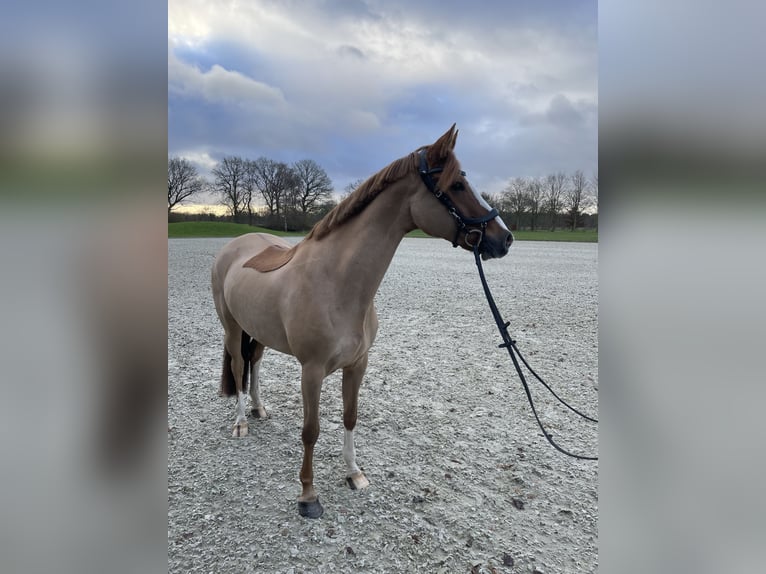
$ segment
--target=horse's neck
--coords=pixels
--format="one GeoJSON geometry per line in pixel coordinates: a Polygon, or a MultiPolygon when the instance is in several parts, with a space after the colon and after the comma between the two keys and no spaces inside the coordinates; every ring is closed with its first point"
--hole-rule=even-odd
{"type": "Polygon", "coordinates": [[[322,248],[332,266],[332,271],[338,280],[340,295],[346,301],[353,301],[361,304],[365,308],[371,303],[383,278],[404,235],[415,227],[410,214],[408,199],[409,192],[406,181],[393,184],[381,193],[359,214],[321,240],[322,248]]]}

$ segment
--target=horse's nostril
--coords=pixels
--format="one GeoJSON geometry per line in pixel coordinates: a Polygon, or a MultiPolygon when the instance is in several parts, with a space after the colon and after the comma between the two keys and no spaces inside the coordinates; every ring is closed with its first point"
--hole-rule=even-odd
{"type": "Polygon", "coordinates": [[[508,232],[506,239],[505,244],[507,248],[510,247],[514,239],[512,233],[510,232],[508,232]]]}

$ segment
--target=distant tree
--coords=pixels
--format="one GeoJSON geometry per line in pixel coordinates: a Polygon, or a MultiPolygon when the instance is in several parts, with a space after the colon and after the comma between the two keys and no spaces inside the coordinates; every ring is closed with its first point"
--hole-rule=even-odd
{"type": "Polygon", "coordinates": [[[523,215],[527,211],[529,204],[529,195],[528,190],[529,184],[528,180],[520,177],[516,177],[510,181],[503,192],[505,198],[504,202],[507,206],[508,210],[514,217],[516,229],[520,229],[523,215]]]}
{"type": "Polygon", "coordinates": [[[361,178],[351,182],[345,186],[342,194],[340,199],[343,199],[358,189],[361,184],[366,180],[361,178]]]}
{"type": "Polygon", "coordinates": [[[480,195],[490,206],[495,207],[499,206],[501,202],[500,195],[493,195],[486,192],[481,192],[480,195]]]}
{"type": "Polygon", "coordinates": [[[251,162],[254,185],[264,200],[269,215],[275,215],[278,201],[275,195],[272,183],[273,175],[276,171],[278,162],[262,156],[251,162]]]}
{"type": "Polygon", "coordinates": [[[248,224],[253,226],[254,213],[253,206],[257,189],[257,180],[255,163],[251,160],[244,160],[245,176],[243,180],[244,196],[243,205],[248,217],[248,224]]]}
{"type": "Polygon", "coordinates": [[[530,227],[532,231],[536,230],[538,218],[543,206],[543,181],[539,178],[530,178],[527,183],[528,205],[528,209],[530,217],[530,227]]]}
{"type": "Polygon", "coordinates": [[[328,199],[317,206],[312,213],[313,220],[314,222],[318,221],[329,213],[333,209],[339,204],[334,199],[328,199]]]}
{"type": "Polygon", "coordinates": [[[563,200],[564,188],[566,181],[566,176],[562,171],[557,173],[548,175],[545,180],[544,199],[545,209],[549,217],[549,226],[551,231],[555,230],[557,219],[562,206],[563,200]]]}
{"type": "Polygon", "coordinates": [[[584,195],[587,181],[584,174],[581,170],[577,170],[570,177],[570,185],[565,192],[565,205],[571,224],[571,228],[574,232],[577,226],[578,219],[580,215],[581,208],[585,199],[584,195]]]}
{"type": "Polygon", "coordinates": [[[245,184],[247,177],[247,169],[245,160],[237,156],[228,156],[223,158],[211,172],[214,177],[213,190],[221,197],[221,203],[227,207],[234,220],[238,220],[241,214],[246,207],[247,197],[247,192],[245,184]]]}
{"type": "Polygon", "coordinates": [[[184,158],[176,157],[171,157],[168,161],[168,215],[174,207],[202,191],[204,185],[204,181],[199,175],[194,165],[184,158]]]}
{"type": "Polygon", "coordinates": [[[294,201],[294,195],[297,184],[295,173],[286,163],[275,161],[265,157],[260,157],[253,162],[254,168],[255,187],[261,194],[264,200],[270,216],[277,217],[286,215],[285,211],[294,201]]]}
{"type": "Polygon", "coordinates": [[[325,170],[314,161],[310,159],[304,159],[295,163],[292,168],[297,180],[295,199],[296,206],[304,216],[315,209],[324,201],[330,198],[333,190],[332,182],[325,170]]]}

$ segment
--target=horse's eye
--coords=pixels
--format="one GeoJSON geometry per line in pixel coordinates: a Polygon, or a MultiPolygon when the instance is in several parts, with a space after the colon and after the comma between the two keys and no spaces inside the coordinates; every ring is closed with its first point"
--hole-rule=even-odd
{"type": "Polygon", "coordinates": [[[452,184],[451,189],[455,191],[462,191],[465,189],[463,183],[461,182],[456,182],[452,184]]]}

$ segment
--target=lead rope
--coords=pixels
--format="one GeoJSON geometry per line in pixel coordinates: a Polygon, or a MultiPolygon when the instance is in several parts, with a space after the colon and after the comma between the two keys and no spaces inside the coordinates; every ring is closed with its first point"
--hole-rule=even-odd
{"type": "Polygon", "coordinates": [[[554,442],[552,436],[544,427],[535,408],[529,387],[516,355],[517,354],[530,373],[548,389],[558,401],[583,418],[592,422],[598,423],[598,420],[583,414],[560,398],[547,383],[534,372],[516,346],[516,341],[512,339],[508,331],[509,322],[504,321],[496,305],[491,293],[484,274],[479,251],[480,239],[473,247],[474,256],[484,292],[491,311],[503,341],[499,348],[506,348],[510,356],[521,381],[536,421],[544,436],[553,447],[564,454],[574,458],[586,460],[598,460],[598,457],[580,455],[569,452],[558,445],[554,442]]]}

